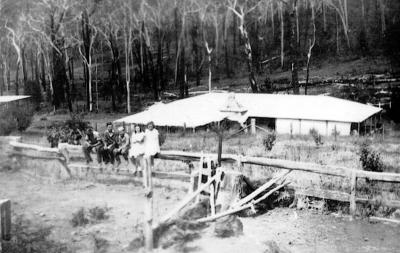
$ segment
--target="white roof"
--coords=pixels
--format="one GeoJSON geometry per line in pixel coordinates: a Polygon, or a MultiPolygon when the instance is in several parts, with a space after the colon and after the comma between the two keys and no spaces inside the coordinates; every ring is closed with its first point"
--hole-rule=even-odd
{"type": "Polygon", "coordinates": [[[0,96],[0,103],[5,103],[18,100],[24,99],[29,97],[31,96],[17,95],[19,96],[15,95],[11,95],[9,96],[0,96]]]}
{"type": "Polygon", "coordinates": [[[155,125],[162,126],[178,126],[195,127],[200,126],[226,118],[237,121],[243,122],[250,117],[273,118],[300,119],[345,122],[361,122],[373,115],[381,111],[381,109],[376,107],[346,100],[327,96],[297,95],[265,94],[243,93],[235,93],[234,98],[243,108],[242,112],[230,112],[225,109],[232,93],[210,93],[202,95],[179,100],[166,104],[158,104],[145,111],[117,120],[117,122],[144,124],[150,121],[154,121],[155,125]]]}

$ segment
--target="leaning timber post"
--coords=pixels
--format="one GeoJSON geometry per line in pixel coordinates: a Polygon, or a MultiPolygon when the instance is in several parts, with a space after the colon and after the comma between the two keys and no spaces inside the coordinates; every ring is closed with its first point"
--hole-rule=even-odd
{"type": "Polygon", "coordinates": [[[256,119],[255,118],[251,118],[251,134],[256,134],[256,119]]]}
{"type": "MultiPolygon", "coordinates": [[[[216,166],[220,167],[221,166],[222,148],[223,138],[223,134],[221,130],[220,130],[218,134],[218,157],[217,162],[218,160],[218,165],[216,166]]],[[[210,168],[211,170],[211,167],[210,168]]]]}
{"type": "MultiPolygon", "coordinates": [[[[215,182],[212,182],[210,185],[210,195],[209,200],[210,198],[210,203],[211,215],[215,215],[215,182]]],[[[211,159],[208,159],[207,163],[208,181],[212,180],[212,166],[211,159]]]]}
{"type": "Polygon", "coordinates": [[[351,174],[350,181],[350,213],[353,218],[355,217],[356,213],[356,191],[357,177],[356,170],[353,170],[351,174]]]}
{"type": "Polygon", "coordinates": [[[1,224],[0,231],[0,252],[2,252],[3,244],[4,241],[9,241],[11,238],[11,201],[6,199],[7,200],[0,200],[0,226],[1,224]]]}
{"type": "Polygon", "coordinates": [[[152,177],[150,161],[149,160],[146,164],[145,162],[145,167],[144,171],[148,171],[145,174],[146,178],[145,179],[146,184],[145,187],[145,195],[146,199],[145,214],[145,244],[146,252],[152,252],[153,250],[153,228],[152,224],[153,220],[153,192],[152,177]]]}

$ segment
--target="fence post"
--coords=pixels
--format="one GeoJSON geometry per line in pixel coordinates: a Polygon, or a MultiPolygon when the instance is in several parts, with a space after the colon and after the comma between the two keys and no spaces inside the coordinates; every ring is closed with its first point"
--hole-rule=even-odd
{"type": "Polygon", "coordinates": [[[0,223],[1,227],[0,232],[0,241],[4,240],[7,241],[11,239],[11,201],[7,199],[3,200],[0,200],[0,223]]]}
{"type": "Polygon", "coordinates": [[[150,161],[149,161],[145,163],[145,167],[144,170],[148,172],[144,174],[146,175],[145,181],[146,182],[145,187],[146,204],[145,208],[145,244],[146,252],[152,252],[153,250],[153,229],[152,225],[153,217],[153,196],[152,175],[151,166],[150,161]]]}
{"type": "Polygon", "coordinates": [[[351,174],[350,183],[350,213],[353,218],[355,217],[356,213],[356,193],[357,177],[356,170],[353,170],[351,174]]]}
{"type": "Polygon", "coordinates": [[[251,118],[251,134],[256,134],[256,119],[255,118],[251,118]]]}

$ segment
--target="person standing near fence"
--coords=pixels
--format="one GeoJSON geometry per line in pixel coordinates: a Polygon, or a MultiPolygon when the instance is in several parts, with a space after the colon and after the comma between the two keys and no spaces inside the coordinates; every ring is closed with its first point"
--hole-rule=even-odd
{"type": "Polygon", "coordinates": [[[136,125],[130,139],[131,144],[129,152],[129,157],[132,163],[135,168],[134,174],[136,175],[138,171],[143,170],[143,156],[145,151],[144,148],[144,133],[141,129],[139,125],[136,125]]]}
{"type": "MultiPolygon", "coordinates": [[[[153,170],[154,163],[154,159],[158,154],[160,151],[159,137],[159,133],[157,129],[154,128],[154,124],[152,121],[147,124],[147,128],[144,135],[144,143],[145,149],[144,147],[145,153],[144,151],[145,162],[144,179],[146,174],[147,173],[151,173],[153,170]]],[[[148,182],[145,182],[145,187],[147,183],[148,182]]]]}

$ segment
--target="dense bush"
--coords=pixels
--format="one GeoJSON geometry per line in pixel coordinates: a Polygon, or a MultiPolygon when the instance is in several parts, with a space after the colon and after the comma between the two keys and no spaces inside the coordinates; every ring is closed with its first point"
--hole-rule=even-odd
{"type": "Polygon", "coordinates": [[[72,113],[70,116],[72,117],[65,122],[65,127],[67,127],[71,129],[75,127],[76,126],[78,126],[78,129],[83,130],[84,130],[88,127],[90,123],[86,121],[84,121],[84,118],[85,114],[83,113],[72,113]]]}
{"type": "Polygon", "coordinates": [[[383,172],[384,166],[381,160],[380,154],[370,149],[369,144],[365,142],[361,144],[360,151],[360,160],[363,170],[368,171],[379,172],[383,172]]]}
{"type": "Polygon", "coordinates": [[[10,106],[10,107],[1,112],[0,113],[0,135],[8,135],[13,131],[17,130],[19,131],[23,131],[30,126],[33,116],[33,109],[24,107],[10,106]]]}
{"type": "Polygon", "coordinates": [[[165,133],[166,132],[160,131],[159,132],[159,145],[162,146],[165,142],[167,137],[165,133]]]}
{"type": "Polygon", "coordinates": [[[276,139],[276,135],[274,131],[268,133],[263,137],[262,142],[264,147],[266,151],[271,151],[275,143],[276,139]]]}
{"type": "Polygon", "coordinates": [[[314,141],[317,146],[323,145],[322,136],[316,129],[312,128],[309,132],[312,137],[314,141]]]}

